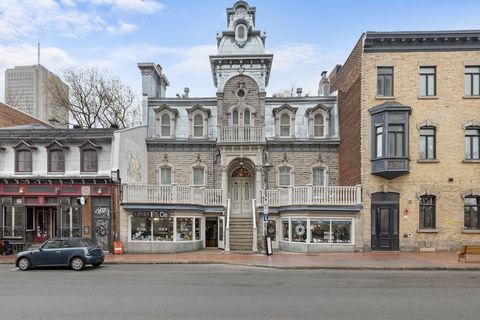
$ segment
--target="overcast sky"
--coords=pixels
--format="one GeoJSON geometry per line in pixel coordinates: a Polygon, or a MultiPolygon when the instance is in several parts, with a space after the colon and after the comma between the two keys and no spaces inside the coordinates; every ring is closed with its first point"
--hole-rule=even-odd
{"type": "MultiPolygon", "coordinates": [[[[64,68],[72,66],[94,66],[121,78],[136,91],[140,92],[141,80],[139,71],[136,66],[138,62],[153,62],[161,64],[171,84],[167,91],[167,97],[183,92],[183,87],[190,87],[190,96],[215,96],[215,90],[211,74],[208,56],[216,53],[216,33],[225,29],[227,23],[225,9],[233,5],[233,0],[24,0],[0,0],[0,101],[4,101],[4,70],[17,65],[37,64],[37,42],[41,42],[41,64],[59,75],[64,68]]],[[[480,29],[480,0],[398,0],[394,1],[370,0],[331,1],[309,0],[253,0],[248,3],[257,8],[256,28],[267,32],[267,53],[273,53],[274,57],[268,95],[294,84],[304,89],[304,93],[316,94],[321,70],[331,70],[335,64],[343,63],[361,34],[366,31],[441,30],[480,29]]]]}

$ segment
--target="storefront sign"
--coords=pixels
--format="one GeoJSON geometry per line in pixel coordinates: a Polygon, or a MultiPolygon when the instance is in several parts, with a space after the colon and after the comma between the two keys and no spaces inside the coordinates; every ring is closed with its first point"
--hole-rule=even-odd
{"type": "Polygon", "coordinates": [[[132,216],[137,217],[143,217],[162,218],[168,218],[169,216],[169,212],[167,211],[161,210],[163,211],[134,211],[132,212],[132,216]]]}
{"type": "Polygon", "coordinates": [[[264,206],[263,214],[264,218],[264,221],[268,221],[269,219],[269,210],[268,206],[264,206]]]}

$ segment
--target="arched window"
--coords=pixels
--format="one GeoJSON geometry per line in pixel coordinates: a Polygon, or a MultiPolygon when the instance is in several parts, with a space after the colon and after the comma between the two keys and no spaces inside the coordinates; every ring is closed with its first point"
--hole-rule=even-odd
{"type": "Polygon", "coordinates": [[[232,114],[232,124],[234,125],[238,125],[239,123],[239,117],[238,110],[234,110],[232,114]]]}
{"type": "Polygon", "coordinates": [[[163,114],[161,118],[161,136],[164,137],[170,137],[171,133],[170,116],[167,114],[163,114]]]}
{"type": "Polygon", "coordinates": [[[250,112],[249,110],[245,110],[244,113],[244,124],[245,126],[249,126],[250,124],[250,112]]]}
{"type": "Polygon", "coordinates": [[[314,136],[317,137],[324,137],[325,135],[325,125],[324,118],[322,114],[316,114],[314,118],[314,136]]]}
{"type": "Polygon", "coordinates": [[[203,120],[203,116],[199,114],[196,114],[194,118],[194,137],[203,137],[204,135],[203,120]]]}
{"type": "Polygon", "coordinates": [[[285,113],[281,115],[280,120],[280,137],[290,137],[290,116],[287,114],[285,113]]]}

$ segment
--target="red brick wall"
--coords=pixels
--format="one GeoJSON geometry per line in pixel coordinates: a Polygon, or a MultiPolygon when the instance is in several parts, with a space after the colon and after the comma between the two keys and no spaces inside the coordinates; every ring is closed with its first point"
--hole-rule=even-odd
{"type": "Polygon", "coordinates": [[[361,184],[361,121],[360,117],[361,101],[361,65],[363,42],[361,38],[357,43],[344,65],[338,72],[335,71],[331,73],[330,78],[332,91],[338,90],[339,121],[341,141],[339,151],[339,185],[352,185],[361,184]]]}
{"type": "Polygon", "coordinates": [[[4,104],[0,102],[0,127],[8,127],[20,125],[33,124],[40,124],[44,125],[48,127],[52,127],[51,125],[27,114],[12,107],[8,105],[4,104]]]}

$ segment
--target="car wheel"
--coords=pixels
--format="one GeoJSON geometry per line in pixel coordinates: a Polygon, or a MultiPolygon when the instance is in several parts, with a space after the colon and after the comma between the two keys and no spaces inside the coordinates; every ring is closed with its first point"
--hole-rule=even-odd
{"type": "Polygon", "coordinates": [[[23,257],[18,260],[17,265],[20,270],[23,271],[29,270],[31,267],[31,263],[29,259],[25,257],[23,257]]]}
{"type": "Polygon", "coordinates": [[[71,268],[76,271],[80,271],[81,270],[85,267],[85,263],[83,259],[79,257],[75,257],[71,260],[70,264],[71,268]]]}
{"type": "Polygon", "coordinates": [[[94,267],[98,267],[103,263],[96,263],[91,265],[94,267]]]}

